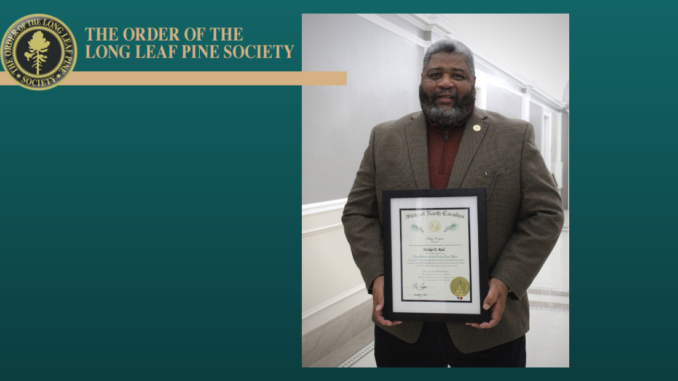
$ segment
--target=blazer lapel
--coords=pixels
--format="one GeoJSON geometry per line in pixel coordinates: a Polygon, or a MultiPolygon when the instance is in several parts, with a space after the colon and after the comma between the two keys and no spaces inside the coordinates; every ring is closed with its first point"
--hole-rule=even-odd
{"type": "Polygon", "coordinates": [[[409,124],[405,126],[405,133],[407,142],[407,146],[410,160],[416,183],[417,189],[430,189],[429,164],[428,156],[427,133],[426,121],[422,112],[413,116],[409,124]]]}
{"type": "Polygon", "coordinates": [[[473,114],[466,124],[455,160],[448,184],[448,188],[459,188],[461,185],[480,144],[490,124],[484,120],[488,117],[484,110],[476,108],[473,114]],[[477,125],[481,127],[479,131],[475,131],[473,127],[477,125]]]}

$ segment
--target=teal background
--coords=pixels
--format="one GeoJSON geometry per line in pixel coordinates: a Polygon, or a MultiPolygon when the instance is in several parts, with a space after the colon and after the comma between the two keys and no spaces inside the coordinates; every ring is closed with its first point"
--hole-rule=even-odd
{"type": "Polygon", "coordinates": [[[678,137],[672,117],[663,113],[675,100],[675,7],[659,1],[631,2],[548,4],[536,1],[487,1],[481,4],[346,1],[336,5],[263,2],[246,5],[229,2],[59,2],[3,3],[0,21],[2,33],[16,20],[31,13],[46,13],[63,20],[76,35],[79,53],[75,71],[141,70],[301,70],[301,12],[394,13],[570,13],[571,31],[571,260],[570,369],[468,370],[378,370],[300,369],[300,303],[301,87],[58,87],[42,93],[5,85],[0,88],[0,380],[178,380],[269,379],[462,377],[515,379],[634,378],[657,374],[672,364],[670,345],[676,338],[672,292],[675,257],[674,143],[678,137]],[[104,27],[244,27],[244,44],[295,44],[292,60],[84,60],[85,27],[104,27]]]}

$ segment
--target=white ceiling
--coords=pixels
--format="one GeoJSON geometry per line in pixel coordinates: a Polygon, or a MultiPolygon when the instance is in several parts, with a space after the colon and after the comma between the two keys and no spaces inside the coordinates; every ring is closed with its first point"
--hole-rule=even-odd
{"type": "Polygon", "coordinates": [[[569,14],[446,14],[442,16],[452,23],[457,32],[479,46],[489,54],[526,78],[533,81],[544,90],[559,100],[563,100],[563,94],[569,79],[569,14]]]}

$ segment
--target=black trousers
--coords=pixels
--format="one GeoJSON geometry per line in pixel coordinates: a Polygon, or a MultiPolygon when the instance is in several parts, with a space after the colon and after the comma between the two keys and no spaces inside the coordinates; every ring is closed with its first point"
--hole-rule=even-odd
{"type": "Polygon", "coordinates": [[[513,341],[483,351],[465,354],[459,351],[453,343],[444,323],[433,323],[425,322],[418,340],[414,344],[410,344],[388,333],[375,325],[375,356],[378,367],[448,367],[508,367],[526,367],[525,335],[513,341]]]}

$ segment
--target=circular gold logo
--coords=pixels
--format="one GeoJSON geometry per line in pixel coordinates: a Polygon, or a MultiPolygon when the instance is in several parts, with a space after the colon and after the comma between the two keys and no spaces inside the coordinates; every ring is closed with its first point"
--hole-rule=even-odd
{"type": "Polygon", "coordinates": [[[434,220],[433,220],[429,223],[428,228],[429,226],[430,231],[434,232],[434,233],[439,231],[441,227],[441,225],[438,221],[434,220]]]}
{"type": "Polygon", "coordinates": [[[467,279],[463,277],[455,277],[451,282],[450,287],[451,291],[454,295],[458,297],[462,297],[468,294],[470,290],[470,285],[467,279]]]}
{"type": "Polygon", "coordinates": [[[61,21],[55,17],[43,14],[34,14],[19,19],[7,30],[2,41],[2,62],[5,72],[22,87],[34,90],[46,90],[54,87],[66,78],[75,65],[77,54],[75,38],[69,28],[61,21]]]}

